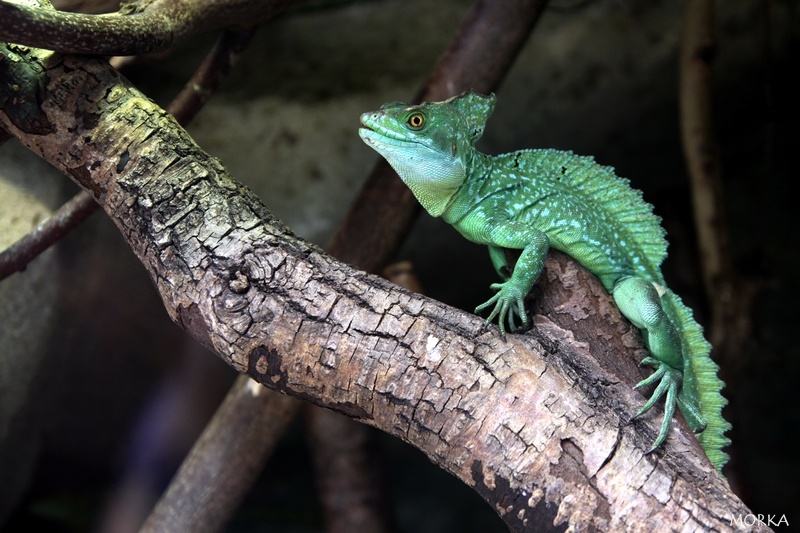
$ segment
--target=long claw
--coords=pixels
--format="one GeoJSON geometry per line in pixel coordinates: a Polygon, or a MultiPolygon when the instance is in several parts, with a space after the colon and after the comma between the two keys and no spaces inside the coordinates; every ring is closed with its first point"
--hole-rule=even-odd
{"type": "MultiPolygon", "coordinates": [[[[647,411],[667,392],[669,387],[671,386],[669,378],[664,377],[659,383],[656,389],[647,402],[641,407],[636,416],[639,416],[647,411]]],[[[654,380],[650,378],[665,376],[666,372],[662,368],[655,372],[653,375],[639,383],[635,388],[639,388],[640,385],[644,385],[652,383],[654,380]]]]}
{"type": "Polygon", "coordinates": [[[668,435],[671,422],[674,415],[677,394],[678,384],[672,381],[669,385],[665,402],[665,409],[660,430],[658,435],[652,444],[650,449],[645,453],[650,453],[662,445],[668,435]]]}
{"type": "Polygon", "coordinates": [[[682,373],[651,357],[647,357],[642,361],[641,365],[655,366],[656,370],[652,375],[639,382],[634,388],[638,389],[658,382],[656,389],[651,396],[641,408],[634,417],[635,418],[650,410],[660,398],[666,395],[665,400],[664,413],[659,432],[651,447],[646,453],[651,453],[664,443],[668,435],[672,419],[677,406],[689,413],[698,415],[700,421],[704,421],[695,408],[689,405],[681,396],[679,390],[682,380],[682,373]]]}
{"type": "Polygon", "coordinates": [[[643,358],[639,365],[640,366],[650,366],[656,368],[662,368],[663,363],[657,359],[651,356],[646,356],[648,357],[643,358]]]}

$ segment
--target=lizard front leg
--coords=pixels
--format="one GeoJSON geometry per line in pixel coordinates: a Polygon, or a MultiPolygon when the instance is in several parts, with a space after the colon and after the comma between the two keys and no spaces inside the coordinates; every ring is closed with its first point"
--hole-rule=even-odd
{"type": "Polygon", "coordinates": [[[493,305],[493,309],[487,319],[489,323],[497,316],[501,334],[505,336],[505,324],[507,320],[512,332],[517,329],[514,316],[518,316],[523,324],[527,323],[528,319],[524,306],[524,300],[543,270],[550,241],[544,233],[527,225],[513,222],[495,225],[488,237],[489,253],[495,268],[505,281],[493,284],[489,287],[498,292],[486,302],[478,306],[475,310],[476,314],[493,305]],[[521,249],[523,250],[509,277],[507,261],[502,256],[502,248],[521,249]]]}

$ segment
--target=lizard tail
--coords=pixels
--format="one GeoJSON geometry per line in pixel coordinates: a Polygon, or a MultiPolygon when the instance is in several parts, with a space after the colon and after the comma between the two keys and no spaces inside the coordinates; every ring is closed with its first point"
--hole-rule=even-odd
{"type": "Polygon", "coordinates": [[[705,452],[716,469],[720,472],[730,457],[721,450],[732,442],[725,436],[725,432],[731,429],[731,425],[722,417],[722,409],[729,402],[720,394],[724,384],[718,377],[719,366],[710,358],[711,345],[704,339],[702,327],[694,320],[692,312],[675,293],[668,289],[661,300],[666,302],[665,310],[681,334],[684,363],[683,392],[695,405],[699,405],[700,411],[707,423],[706,429],[697,436],[705,452]]]}

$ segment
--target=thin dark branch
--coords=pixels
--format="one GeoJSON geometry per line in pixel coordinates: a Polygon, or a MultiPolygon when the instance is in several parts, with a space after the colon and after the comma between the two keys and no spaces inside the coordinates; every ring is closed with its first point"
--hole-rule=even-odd
{"type": "Polygon", "coordinates": [[[181,124],[186,124],[194,117],[210,98],[235,65],[241,54],[249,44],[257,28],[250,28],[225,30],[213,48],[178,95],[172,101],[167,109],[181,124]]]}
{"type": "Polygon", "coordinates": [[[30,232],[9,247],[0,254],[0,280],[4,279],[14,273],[23,271],[30,262],[52,245],[57,242],[97,210],[98,206],[89,193],[81,192],[76,195],[30,232]]]}
{"type": "Polygon", "coordinates": [[[315,479],[322,505],[326,533],[346,533],[357,531],[384,533],[397,530],[389,492],[386,488],[386,463],[380,451],[377,431],[337,413],[310,405],[305,411],[308,440],[313,454],[315,479]]]}
{"type": "Polygon", "coordinates": [[[221,530],[239,506],[247,491],[253,484],[260,473],[264,464],[302,403],[292,398],[272,391],[241,374],[237,379],[223,402],[182,464],[170,485],[139,532],[188,531],[199,533],[209,533],[221,530]]]}
{"type": "Polygon", "coordinates": [[[704,288],[711,307],[711,321],[708,328],[710,340],[716,348],[717,357],[730,363],[738,361],[752,329],[750,310],[753,299],[762,286],[760,280],[744,279],[737,272],[732,258],[729,233],[725,213],[721,157],[713,127],[711,71],[715,54],[715,39],[713,34],[714,2],[710,0],[700,0],[687,3],[684,18],[684,32],[681,51],[680,86],[681,122],[683,147],[691,185],[695,224],[699,242],[704,288]]]}
{"type": "Polygon", "coordinates": [[[711,69],[716,53],[716,44],[713,32],[714,0],[698,0],[686,3],[680,65],[680,101],[683,148],[689,172],[696,229],[699,239],[701,263],[706,293],[712,301],[719,297],[719,280],[730,277],[728,242],[722,203],[721,186],[721,165],[719,152],[713,129],[711,83],[711,69]]]}

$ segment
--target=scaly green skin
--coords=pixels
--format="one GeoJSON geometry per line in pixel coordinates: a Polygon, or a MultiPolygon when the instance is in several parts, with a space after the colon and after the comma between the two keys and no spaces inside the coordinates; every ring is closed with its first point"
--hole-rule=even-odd
{"type": "Polygon", "coordinates": [[[490,286],[498,293],[475,310],[492,309],[487,321],[498,317],[501,334],[505,335],[505,322],[515,329],[515,316],[527,323],[524,300],[541,273],[549,247],[564,251],[597,276],[613,297],[621,312],[640,330],[651,355],[641,363],[655,368],[655,373],[638,384],[637,388],[657,383],[656,390],[636,416],[648,410],[665,394],[665,416],[651,451],[664,443],[676,405],[680,409],[693,431],[702,433],[698,438],[715,467],[720,471],[729,457],[721,450],[731,442],[723,435],[731,427],[721,416],[721,408],[727,403],[720,393],[723,384],[716,376],[718,368],[709,357],[710,348],[690,311],[665,285],[660,269],[667,245],[659,218],[652,214],[652,207],[609,167],[600,166],[590,158],[554,150],[525,150],[497,156],[484,155],[474,148],[494,107],[496,97],[467,92],[443,102],[421,104],[387,103],[378,111],[361,115],[361,139],[387,159],[429,213],[443,218],[471,241],[488,246],[491,260],[503,281],[490,286]],[[504,248],[523,250],[512,270],[505,259],[504,248]]]}

